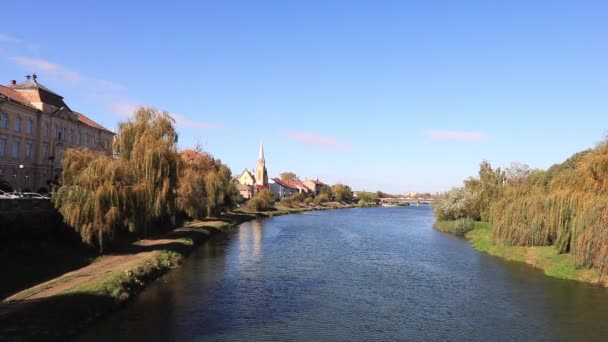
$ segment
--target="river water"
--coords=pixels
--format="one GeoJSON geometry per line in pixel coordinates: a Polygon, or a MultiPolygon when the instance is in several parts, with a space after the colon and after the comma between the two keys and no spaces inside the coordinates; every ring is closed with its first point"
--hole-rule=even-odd
{"type": "Polygon", "coordinates": [[[217,235],[193,253],[180,268],[172,271],[151,285],[123,309],[102,320],[78,337],[79,341],[450,341],[608,341],[608,290],[576,282],[551,278],[524,264],[505,261],[476,251],[463,239],[432,229],[433,217],[430,206],[408,207],[351,209],[303,213],[244,223],[232,233],[217,235]]]}

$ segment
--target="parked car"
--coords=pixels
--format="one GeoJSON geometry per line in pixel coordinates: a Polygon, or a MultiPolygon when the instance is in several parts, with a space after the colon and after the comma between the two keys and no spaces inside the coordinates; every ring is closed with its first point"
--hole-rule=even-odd
{"type": "Polygon", "coordinates": [[[21,198],[26,199],[49,199],[49,198],[37,193],[26,192],[21,194],[21,198]]]}
{"type": "Polygon", "coordinates": [[[18,199],[22,198],[21,194],[18,192],[6,192],[5,195],[9,197],[11,199],[18,199]]]}
{"type": "Polygon", "coordinates": [[[7,193],[1,190],[0,191],[0,199],[12,199],[12,197],[8,195],[7,194],[7,193]]]}

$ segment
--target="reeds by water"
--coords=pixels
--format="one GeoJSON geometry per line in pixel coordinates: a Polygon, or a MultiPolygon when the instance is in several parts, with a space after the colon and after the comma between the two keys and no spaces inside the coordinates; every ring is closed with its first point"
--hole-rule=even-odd
{"type": "Polygon", "coordinates": [[[489,221],[493,229],[493,238],[505,244],[527,246],[552,245],[561,253],[572,253],[577,267],[596,267],[602,275],[606,270],[605,264],[608,258],[608,144],[603,143],[592,150],[576,155],[545,173],[545,179],[541,182],[534,182],[530,179],[516,186],[508,186],[501,196],[491,205],[489,221]]]}

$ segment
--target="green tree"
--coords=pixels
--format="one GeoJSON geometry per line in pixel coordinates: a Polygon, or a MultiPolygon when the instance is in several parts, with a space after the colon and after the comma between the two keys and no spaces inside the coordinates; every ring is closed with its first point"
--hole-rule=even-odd
{"type": "Polygon", "coordinates": [[[178,168],[180,164],[180,157],[176,150],[177,134],[174,128],[174,121],[169,114],[149,107],[139,107],[129,121],[121,123],[113,145],[115,157],[105,154],[84,149],[71,149],[66,151],[62,164],[63,168],[63,186],[57,194],[54,200],[55,205],[68,224],[78,231],[85,242],[97,245],[103,253],[105,240],[112,237],[118,230],[126,228],[133,232],[147,236],[148,225],[159,220],[168,220],[174,222],[177,205],[176,190],[178,183],[178,168]]]}
{"type": "Polygon", "coordinates": [[[333,196],[332,189],[330,186],[326,185],[322,185],[319,191],[319,194],[325,194],[329,197],[333,196]]]}
{"type": "Polygon", "coordinates": [[[332,186],[332,192],[335,200],[338,201],[348,201],[352,200],[353,194],[351,189],[348,185],[340,184],[336,184],[332,186]]]}
{"type": "Polygon", "coordinates": [[[291,172],[284,172],[280,174],[280,179],[284,181],[298,181],[300,180],[298,176],[295,173],[291,172]]]}
{"type": "Polygon", "coordinates": [[[178,199],[179,207],[192,218],[201,219],[207,216],[217,216],[224,210],[233,208],[239,195],[235,185],[232,181],[230,169],[218,159],[214,159],[210,154],[202,152],[199,148],[192,150],[185,150],[181,152],[182,162],[182,166],[180,172],[180,184],[178,190],[178,199]]]}
{"type": "Polygon", "coordinates": [[[499,167],[495,170],[491,167],[490,163],[486,161],[481,161],[479,173],[479,188],[476,195],[480,196],[477,202],[479,206],[479,215],[481,220],[485,221],[489,220],[490,208],[494,201],[498,200],[502,195],[504,189],[505,179],[504,173],[499,167]]]}

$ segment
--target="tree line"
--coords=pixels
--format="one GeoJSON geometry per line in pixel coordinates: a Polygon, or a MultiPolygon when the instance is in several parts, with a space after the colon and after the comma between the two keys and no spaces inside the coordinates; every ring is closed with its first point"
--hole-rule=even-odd
{"type": "Polygon", "coordinates": [[[471,219],[489,221],[494,241],[509,245],[524,246],[553,246],[561,253],[572,253],[577,267],[596,267],[601,275],[605,273],[608,259],[608,142],[604,141],[593,148],[575,154],[562,163],[554,165],[547,170],[531,169],[523,164],[515,163],[505,170],[493,169],[488,162],[482,162],[478,177],[472,177],[464,181],[463,186],[437,196],[435,200],[434,211],[439,220],[471,219]]]}

